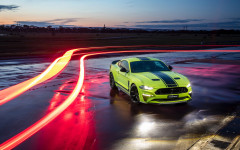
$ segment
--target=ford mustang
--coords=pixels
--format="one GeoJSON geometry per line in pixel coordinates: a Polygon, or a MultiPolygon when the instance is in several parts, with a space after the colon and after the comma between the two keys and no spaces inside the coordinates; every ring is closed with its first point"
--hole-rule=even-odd
{"type": "Polygon", "coordinates": [[[168,66],[160,60],[155,58],[145,57],[138,57],[134,58],[130,58],[119,60],[113,61],[110,67],[109,80],[110,78],[110,85],[112,89],[119,89],[130,96],[132,103],[148,103],[163,104],[182,103],[186,103],[192,99],[192,90],[190,82],[187,77],[178,73],[172,71],[172,66],[168,66]]]}

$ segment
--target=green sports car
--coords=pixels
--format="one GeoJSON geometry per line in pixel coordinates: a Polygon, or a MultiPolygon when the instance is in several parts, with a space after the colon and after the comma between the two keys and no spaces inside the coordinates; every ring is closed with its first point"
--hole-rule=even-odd
{"type": "Polygon", "coordinates": [[[192,96],[192,90],[190,82],[187,77],[175,72],[171,71],[173,67],[168,66],[158,59],[154,58],[146,57],[138,57],[134,58],[130,58],[119,60],[113,61],[110,67],[109,80],[110,78],[110,85],[112,89],[119,89],[129,95],[133,103],[147,103],[164,104],[181,103],[185,103],[191,100],[192,96]]]}

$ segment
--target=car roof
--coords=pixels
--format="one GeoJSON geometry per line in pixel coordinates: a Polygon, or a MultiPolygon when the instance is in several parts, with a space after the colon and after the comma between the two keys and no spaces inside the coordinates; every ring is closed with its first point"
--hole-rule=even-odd
{"type": "Polygon", "coordinates": [[[130,58],[127,58],[122,60],[127,60],[128,62],[141,61],[161,61],[159,59],[150,57],[134,57],[130,58]]]}

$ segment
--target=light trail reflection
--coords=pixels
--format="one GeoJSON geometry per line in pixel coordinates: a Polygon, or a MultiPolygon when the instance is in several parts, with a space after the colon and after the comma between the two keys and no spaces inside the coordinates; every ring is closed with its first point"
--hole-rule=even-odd
{"type": "MultiPolygon", "coordinates": [[[[33,78],[26,81],[10,87],[6,89],[0,91],[0,105],[1,105],[11,100],[19,95],[23,93],[32,87],[47,80],[60,73],[66,66],[70,60],[73,54],[74,53],[78,51],[82,52],[87,51],[90,53],[92,49],[93,50],[107,49],[114,48],[128,48],[149,47],[154,47],[163,46],[161,45],[139,45],[135,46],[112,46],[98,47],[82,48],[70,50],[66,52],[63,56],[58,58],[43,72],[39,75],[33,78]]],[[[223,51],[232,52],[240,52],[240,50],[127,50],[129,51],[124,50],[126,51],[111,51],[93,52],[89,55],[87,53],[87,56],[112,53],[141,52],[225,52],[223,51]]],[[[182,46],[184,45],[172,45],[173,46],[177,47],[182,46]]],[[[210,47],[216,45],[204,45],[210,47]]],[[[222,47],[226,45],[224,45],[219,45],[219,47],[222,47]]],[[[169,45],[163,45],[167,47],[169,45]]],[[[188,46],[192,46],[194,45],[186,45],[188,46]]],[[[199,46],[200,45],[196,45],[194,46],[199,46]]]]}
{"type": "Polygon", "coordinates": [[[63,56],[58,58],[43,72],[39,75],[33,78],[18,84],[10,87],[6,89],[0,91],[0,105],[1,105],[9,101],[19,95],[26,91],[32,87],[49,79],[56,75],[65,68],[71,58],[72,54],[77,50],[75,49],[76,50],[71,50],[66,52],[63,56]]]}
{"type": "MultiPolygon", "coordinates": [[[[72,104],[78,95],[81,90],[83,84],[84,78],[84,59],[88,56],[103,54],[117,53],[148,52],[188,52],[191,50],[132,50],[130,51],[112,51],[94,52],[87,54],[83,55],[80,59],[80,71],[78,81],[76,86],[72,92],[63,103],[44,117],[34,124],[25,130],[8,140],[0,145],[0,149],[11,149],[15,147],[27,139],[45,126],[58,116],[67,108],[72,104]]],[[[19,91],[21,92],[16,92],[16,94],[7,99],[9,100],[25,91],[31,87],[52,77],[55,75],[66,66],[70,59],[72,55],[76,50],[71,50],[65,53],[67,57],[62,57],[56,60],[55,61],[52,66],[43,73],[38,78],[33,81],[31,81],[30,85],[29,83],[31,79],[26,83],[24,82],[19,85],[23,85],[27,84],[28,85],[19,91]],[[56,64],[60,65],[58,67],[54,68],[55,64],[56,64]],[[45,77],[46,75],[46,78],[42,78],[45,77]]],[[[194,52],[223,52],[223,50],[194,50],[194,52]]],[[[66,120],[71,119],[72,115],[66,115],[65,118],[66,120]]],[[[80,117],[82,113],[84,115],[81,117],[84,117],[85,110],[81,110],[83,111],[80,111],[80,117]]],[[[227,51],[230,52],[240,52],[240,50],[230,50],[232,51],[227,51]]],[[[86,138],[84,134],[82,140],[86,140],[86,138]]],[[[13,91],[16,90],[16,87],[11,90],[13,91]]],[[[89,130],[88,126],[86,129],[89,130]]],[[[4,95],[7,96],[9,95],[4,95]]]]}
{"type": "Polygon", "coordinates": [[[66,82],[62,84],[59,88],[59,90],[57,90],[55,94],[51,100],[50,103],[48,110],[49,111],[50,111],[56,108],[62,101],[66,99],[65,97],[66,97],[65,95],[63,99],[63,95],[61,93],[62,89],[63,91],[65,87],[69,85],[67,83],[69,82],[66,82]]]}
{"type": "Polygon", "coordinates": [[[51,112],[34,124],[28,128],[21,132],[15,136],[6,141],[0,145],[0,149],[12,149],[27,139],[35,133],[41,129],[49,123],[54,119],[68,107],[75,99],[78,95],[82,87],[84,78],[84,58],[87,56],[82,56],[80,59],[80,71],[78,81],[76,86],[72,92],[69,96],[64,102],[51,112]]]}
{"type": "MultiPolygon", "coordinates": [[[[35,146],[34,144],[34,149],[69,149],[90,150],[96,150],[97,148],[95,126],[96,128],[95,120],[93,119],[94,115],[94,110],[89,111],[93,106],[90,100],[83,95],[79,95],[75,100],[72,105],[71,105],[61,114],[52,122],[48,126],[44,127],[40,133],[35,135],[38,139],[35,146]],[[47,132],[47,137],[46,135],[47,132]]],[[[62,99],[64,99],[65,95],[61,95],[62,99]]]]}

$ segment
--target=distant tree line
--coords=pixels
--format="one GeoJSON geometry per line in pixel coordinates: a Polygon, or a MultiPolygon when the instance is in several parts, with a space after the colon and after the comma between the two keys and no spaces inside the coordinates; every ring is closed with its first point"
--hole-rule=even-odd
{"type": "Polygon", "coordinates": [[[42,33],[53,33],[51,34],[60,33],[194,33],[194,34],[198,33],[202,33],[211,34],[211,33],[216,34],[239,34],[240,32],[240,30],[226,30],[222,29],[218,30],[210,30],[212,31],[204,30],[165,30],[157,29],[155,30],[151,29],[147,29],[127,28],[107,28],[104,26],[103,28],[97,27],[62,27],[64,26],[54,27],[50,26],[46,27],[41,27],[30,25],[0,25],[0,33],[22,33],[20,32],[27,33],[35,32],[42,33]]]}

